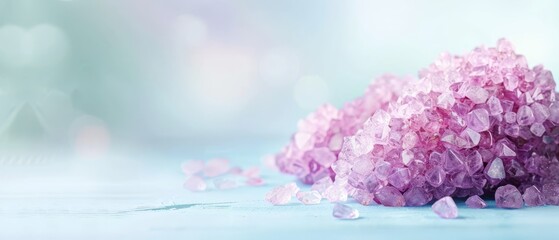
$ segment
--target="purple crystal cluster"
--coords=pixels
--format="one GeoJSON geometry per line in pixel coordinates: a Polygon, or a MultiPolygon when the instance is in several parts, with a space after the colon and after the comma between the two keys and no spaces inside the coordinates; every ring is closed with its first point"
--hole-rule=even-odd
{"type": "Polygon", "coordinates": [[[404,83],[409,82],[409,79],[396,77],[391,75],[385,75],[375,80],[368,88],[363,96],[352,101],[346,104],[343,108],[339,109],[327,104],[320,107],[317,111],[312,113],[298,123],[298,130],[293,136],[291,141],[280,153],[276,155],[276,163],[281,171],[285,173],[292,174],[300,178],[304,183],[311,184],[325,177],[334,177],[334,173],[331,168],[331,164],[337,160],[339,153],[341,149],[344,137],[352,135],[360,128],[365,121],[377,111],[381,109],[387,109],[389,103],[393,101],[400,95],[401,87],[404,83]]]}
{"type": "MultiPolygon", "coordinates": [[[[466,203],[469,207],[482,208],[487,205],[479,196],[494,196],[498,207],[515,208],[548,204],[559,205],[559,103],[552,74],[540,65],[530,68],[524,56],[515,53],[510,43],[500,39],[497,46],[489,48],[479,47],[462,56],[444,54],[427,68],[421,71],[416,81],[387,77],[381,78],[372,84],[365,95],[339,110],[329,106],[323,107],[300,123],[299,128],[292,141],[276,159],[279,168],[284,172],[296,175],[306,183],[312,183],[328,176],[335,176],[335,182],[331,185],[341,189],[362,204],[374,202],[387,206],[421,206],[438,199],[443,199],[433,210],[456,208],[446,197],[469,197],[466,203]]],[[[456,214],[452,213],[443,217],[453,218],[456,214]]]]}

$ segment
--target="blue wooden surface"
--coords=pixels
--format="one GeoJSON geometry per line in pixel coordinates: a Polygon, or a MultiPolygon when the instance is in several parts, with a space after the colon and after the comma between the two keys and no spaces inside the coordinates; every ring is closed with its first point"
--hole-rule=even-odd
{"type": "MultiPolygon", "coordinates": [[[[407,208],[391,208],[380,206],[362,206],[351,201],[347,204],[359,209],[361,215],[360,219],[348,221],[332,218],[332,204],[324,202],[319,205],[307,206],[298,203],[295,198],[287,206],[272,206],[263,200],[265,193],[276,185],[293,181],[292,177],[268,170],[262,174],[268,184],[258,187],[243,187],[223,191],[211,190],[200,193],[188,192],[182,188],[183,177],[178,169],[178,164],[135,164],[140,166],[132,167],[128,164],[122,164],[125,168],[117,169],[117,164],[109,164],[104,169],[80,168],[79,174],[64,174],[64,170],[56,173],[49,167],[35,170],[52,173],[47,176],[30,174],[31,170],[24,168],[27,173],[15,175],[12,167],[4,167],[0,172],[0,239],[250,239],[456,239],[559,239],[559,207],[550,206],[512,210],[496,209],[492,201],[487,209],[468,209],[459,201],[459,218],[451,220],[440,219],[431,211],[430,206],[407,208]],[[126,171],[136,173],[125,177],[114,177],[126,171]],[[105,176],[107,171],[113,171],[114,175],[105,176]]],[[[245,165],[257,160],[253,156],[239,154],[236,158],[245,165]]]]}

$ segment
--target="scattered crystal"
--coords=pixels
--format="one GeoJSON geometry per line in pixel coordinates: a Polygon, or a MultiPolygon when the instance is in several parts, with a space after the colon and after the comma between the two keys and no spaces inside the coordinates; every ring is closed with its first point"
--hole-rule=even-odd
{"type": "Polygon", "coordinates": [[[322,198],[321,194],[318,191],[312,190],[307,192],[300,191],[296,193],[296,196],[299,201],[306,205],[308,205],[319,204],[322,198]]]}
{"type": "MultiPolygon", "coordinates": [[[[284,205],[290,202],[291,199],[294,194],[296,194],[296,190],[293,185],[291,182],[290,184],[288,184],[276,187],[266,194],[265,199],[267,201],[273,204],[274,205],[284,205]]],[[[298,192],[298,187],[297,190],[298,192]]]]}
{"type": "Polygon", "coordinates": [[[485,208],[487,205],[483,199],[482,199],[477,195],[473,195],[469,197],[465,202],[468,207],[471,208],[479,209],[480,208],[485,208]]]}
{"type": "Polygon", "coordinates": [[[449,219],[457,218],[458,216],[458,209],[454,201],[451,197],[447,196],[442,198],[437,201],[432,205],[432,209],[438,216],[442,218],[449,219]]]}
{"type": "Polygon", "coordinates": [[[201,177],[197,176],[190,176],[184,183],[183,187],[191,191],[205,191],[207,187],[207,185],[204,180],[201,177]]]}
{"type": "Polygon", "coordinates": [[[498,188],[497,189],[495,193],[495,199],[497,207],[502,208],[521,208],[523,205],[523,201],[522,196],[516,187],[512,185],[508,184],[509,185],[502,186],[498,188]]]}
{"type": "Polygon", "coordinates": [[[204,175],[207,177],[214,177],[222,175],[228,172],[229,170],[229,161],[226,159],[214,159],[207,161],[203,171],[204,171],[204,175]]]}
{"type": "Polygon", "coordinates": [[[237,187],[237,182],[234,180],[227,178],[218,178],[213,181],[214,185],[217,189],[223,190],[232,189],[237,187]]]}
{"type": "Polygon", "coordinates": [[[333,209],[333,213],[332,213],[335,218],[342,219],[355,219],[359,218],[359,211],[347,205],[336,203],[333,209]]]}
{"type": "Polygon", "coordinates": [[[183,163],[182,166],[182,171],[188,176],[196,174],[200,172],[204,169],[204,165],[205,165],[204,161],[200,160],[190,160],[188,161],[183,163]]]}

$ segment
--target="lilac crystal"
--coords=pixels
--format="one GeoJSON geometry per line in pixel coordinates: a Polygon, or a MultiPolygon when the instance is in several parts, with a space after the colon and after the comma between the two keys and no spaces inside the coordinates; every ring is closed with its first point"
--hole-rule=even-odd
{"type": "Polygon", "coordinates": [[[545,201],[541,192],[536,186],[531,186],[527,188],[526,188],[523,195],[522,196],[526,206],[540,206],[545,205],[545,201]]]}
{"type": "Polygon", "coordinates": [[[461,56],[444,53],[433,63],[419,73],[418,80],[405,80],[385,75],[371,85],[364,96],[346,105],[339,110],[329,106],[322,107],[299,124],[299,131],[293,136],[292,141],[276,158],[276,163],[283,172],[294,174],[306,183],[325,181],[313,187],[325,197],[337,201],[344,196],[343,191],[360,202],[368,204],[372,201],[388,206],[418,206],[443,198],[447,206],[452,197],[469,197],[469,206],[485,206],[480,196],[490,196],[494,194],[499,207],[518,208],[523,205],[523,197],[516,187],[525,188],[524,197],[528,205],[539,204],[535,189],[528,186],[542,186],[540,195],[546,204],[559,205],[559,121],[559,104],[552,73],[541,66],[529,67],[525,57],[514,52],[511,44],[505,40],[499,40],[496,47],[479,47],[461,56]],[[334,184],[323,179],[335,179],[334,184]]]}
{"type": "Polygon", "coordinates": [[[497,189],[495,193],[495,199],[497,207],[502,208],[521,208],[523,205],[523,200],[521,195],[518,189],[514,186],[509,184],[509,185],[502,186],[498,188],[497,189]]]}
{"type": "Polygon", "coordinates": [[[465,202],[468,207],[471,208],[479,209],[480,208],[485,208],[487,205],[483,199],[482,199],[477,195],[472,195],[474,196],[470,196],[465,202]]]}
{"type": "Polygon", "coordinates": [[[297,199],[304,204],[307,205],[319,204],[322,198],[321,194],[317,191],[314,190],[306,192],[301,191],[297,192],[296,195],[297,199]]]}
{"type": "Polygon", "coordinates": [[[338,155],[341,150],[344,137],[355,134],[356,131],[363,126],[364,122],[378,110],[388,108],[388,104],[393,101],[399,96],[402,89],[401,87],[404,83],[409,82],[409,79],[396,77],[391,75],[385,75],[373,81],[363,96],[347,104],[339,110],[330,105],[325,105],[319,108],[318,110],[299,122],[298,127],[298,131],[293,135],[292,140],[280,153],[276,155],[276,163],[282,172],[292,174],[298,177],[304,182],[310,184],[327,176],[334,178],[334,173],[331,168],[332,163],[337,160],[338,155]]]}
{"type": "Polygon", "coordinates": [[[336,218],[341,219],[350,220],[359,218],[359,211],[347,205],[337,203],[334,206],[332,215],[336,218]]]}
{"type": "Polygon", "coordinates": [[[457,218],[458,216],[458,209],[454,201],[451,197],[447,196],[442,198],[437,201],[432,205],[432,209],[438,216],[442,218],[449,219],[457,218]]]}

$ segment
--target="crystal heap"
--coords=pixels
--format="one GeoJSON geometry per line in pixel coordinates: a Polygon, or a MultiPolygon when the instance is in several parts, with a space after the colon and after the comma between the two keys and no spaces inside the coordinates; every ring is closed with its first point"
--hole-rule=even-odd
{"type": "MultiPolygon", "coordinates": [[[[559,204],[559,104],[552,74],[540,65],[530,68],[524,56],[516,54],[508,40],[499,40],[497,46],[489,48],[479,47],[461,57],[443,53],[432,65],[420,72],[418,80],[405,85],[398,99],[381,103],[383,107],[375,109],[374,114],[352,135],[345,138],[337,159],[332,166],[335,175],[335,184],[345,187],[350,196],[356,199],[372,198],[375,202],[387,206],[419,206],[447,196],[460,197],[495,195],[508,208],[518,208],[524,199],[531,199],[529,204],[559,204]],[[535,191],[532,186],[542,190],[541,194],[535,191]],[[536,199],[541,196],[547,197],[543,200],[536,199]],[[527,194],[524,189],[531,189],[527,194]]],[[[301,148],[311,152],[326,144],[346,122],[323,120],[318,128],[325,129],[306,138],[325,140],[318,144],[308,144],[301,148]]],[[[304,156],[301,165],[312,166],[312,160],[304,156]]],[[[300,177],[307,176],[313,167],[303,167],[306,171],[300,177]]],[[[327,163],[332,163],[335,158],[330,156],[327,163]]],[[[309,125],[302,129],[313,129],[309,125]]],[[[351,130],[343,133],[351,134],[351,130]]],[[[319,175],[311,174],[311,178],[319,175]]]]}
{"type": "Polygon", "coordinates": [[[298,130],[292,137],[291,141],[280,153],[276,155],[276,164],[282,172],[295,175],[305,183],[310,184],[328,176],[333,179],[334,173],[330,166],[336,160],[341,149],[344,137],[352,135],[358,130],[367,119],[380,109],[386,110],[389,103],[393,101],[400,95],[401,87],[404,83],[410,82],[410,79],[400,78],[390,75],[385,75],[373,81],[366,91],[364,95],[346,104],[343,108],[339,109],[327,104],[320,107],[317,111],[312,113],[306,118],[302,120],[298,123],[298,130]]]}

